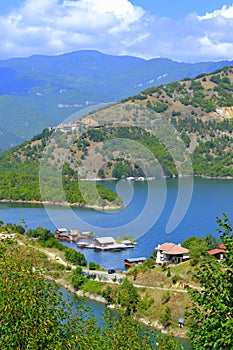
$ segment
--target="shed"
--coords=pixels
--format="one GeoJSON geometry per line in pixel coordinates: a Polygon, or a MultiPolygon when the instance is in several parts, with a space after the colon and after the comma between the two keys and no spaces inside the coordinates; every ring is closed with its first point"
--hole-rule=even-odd
{"type": "Polygon", "coordinates": [[[138,257],[136,258],[132,258],[124,259],[124,265],[127,266],[142,264],[148,259],[145,257],[138,257]]]}

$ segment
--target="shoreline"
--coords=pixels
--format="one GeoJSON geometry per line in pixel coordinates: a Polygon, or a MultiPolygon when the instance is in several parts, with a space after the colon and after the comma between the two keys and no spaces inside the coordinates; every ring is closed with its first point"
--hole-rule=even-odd
{"type": "MultiPolygon", "coordinates": [[[[112,309],[116,309],[118,307],[114,304],[109,302],[102,296],[98,294],[89,292],[81,289],[77,290],[73,287],[73,285],[64,278],[54,278],[48,275],[44,275],[45,278],[60,286],[64,287],[68,291],[79,297],[88,299],[104,304],[108,308],[112,309]]],[[[153,328],[155,331],[160,332],[169,336],[173,336],[187,340],[189,340],[187,334],[188,330],[186,327],[181,329],[180,327],[175,328],[165,329],[161,323],[157,320],[151,320],[147,319],[145,315],[140,314],[135,316],[136,320],[142,323],[146,326],[153,328]]],[[[47,249],[43,247],[37,247],[36,249],[44,253],[51,259],[58,263],[57,254],[53,252],[51,252],[47,249]]],[[[67,267],[67,263],[64,260],[60,258],[59,263],[67,267]]],[[[102,282],[104,285],[108,284],[108,282],[102,282]]],[[[71,265],[71,267],[75,268],[75,265],[71,265]]]]}
{"type": "MultiPolygon", "coordinates": [[[[187,340],[190,340],[187,336],[187,332],[183,329],[177,328],[165,329],[159,321],[160,320],[155,320],[151,321],[147,319],[143,316],[139,316],[135,316],[135,319],[140,322],[144,324],[145,326],[153,328],[155,331],[160,332],[169,336],[173,336],[187,340]]],[[[110,305],[107,300],[103,297],[100,295],[88,292],[81,289],[76,291],[72,285],[63,279],[58,279],[53,281],[55,282],[55,283],[63,287],[70,292],[81,298],[85,298],[99,302],[103,304],[108,308],[112,309],[116,309],[116,305],[111,303],[110,305]]]]}
{"type": "MultiPolygon", "coordinates": [[[[8,199],[2,198],[4,199],[0,199],[0,203],[15,203],[30,204],[34,204],[46,206],[61,206],[65,207],[84,208],[102,211],[116,211],[120,210],[124,208],[124,204],[120,205],[114,205],[108,204],[104,206],[92,205],[83,204],[80,202],[71,203],[67,202],[56,202],[48,201],[28,200],[24,200],[20,199],[16,200],[12,199],[8,199]]],[[[188,177],[196,178],[200,178],[210,180],[233,180],[233,177],[228,176],[224,177],[219,176],[215,177],[208,176],[204,175],[179,175],[177,176],[172,176],[160,178],[153,177],[145,179],[144,181],[136,179],[134,180],[121,179],[119,180],[124,180],[130,182],[140,182],[142,183],[146,181],[151,181],[164,179],[168,179],[190,178],[188,177]]],[[[111,178],[108,178],[104,179],[99,179],[91,180],[93,179],[85,180],[86,181],[96,181],[100,182],[105,181],[120,181],[117,179],[111,178]]]]}
{"type": "Polygon", "coordinates": [[[55,206],[70,207],[79,208],[77,207],[91,209],[95,210],[112,211],[116,211],[122,209],[123,206],[112,206],[109,204],[103,207],[104,206],[93,205],[89,205],[83,204],[79,202],[74,203],[62,202],[41,201],[35,200],[30,200],[32,201],[26,200],[22,200],[4,199],[0,199],[0,203],[14,203],[29,204],[33,204],[45,206],[55,206]]]}

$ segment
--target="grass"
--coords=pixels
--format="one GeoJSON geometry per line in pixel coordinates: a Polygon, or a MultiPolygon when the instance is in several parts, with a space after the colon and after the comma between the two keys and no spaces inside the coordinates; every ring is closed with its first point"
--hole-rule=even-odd
{"type": "Polygon", "coordinates": [[[143,265],[138,266],[130,268],[127,273],[127,276],[133,283],[146,286],[158,287],[162,287],[169,288],[174,287],[182,289],[182,284],[189,285],[195,285],[194,281],[192,280],[192,276],[195,269],[191,266],[189,261],[186,262],[182,263],[175,266],[170,266],[169,269],[167,267],[155,266],[153,268],[149,268],[143,265]],[[177,283],[173,283],[172,280],[176,275],[177,279],[177,283]],[[170,273],[167,272],[170,270],[170,273]]]}
{"type": "Polygon", "coordinates": [[[86,291],[86,292],[102,295],[103,286],[106,285],[102,282],[94,281],[90,280],[86,280],[83,286],[82,285],[82,290],[86,291]]]}

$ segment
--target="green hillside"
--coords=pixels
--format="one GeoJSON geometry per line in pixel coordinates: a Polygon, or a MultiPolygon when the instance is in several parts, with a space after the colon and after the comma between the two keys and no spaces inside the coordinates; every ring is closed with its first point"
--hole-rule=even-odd
{"type": "Polygon", "coordinates": [[[75,123],[45,129],[43,133],[3,153],[0,157],[0,198],[9,200],[44,201],[60,203],[66,200],[70,203],[95,207],[106,207],[115,208],[121,206],[121,201],[117,195],[99,185],[96,190],[95,184],[86,180],[134,177],[139,178],[151,177],[158,178],[182,175],[193,175],[213,177],[233,177],[233,154],[232,143],[233,121],[233,67],[226,67],[211,74],[199,76],[193,79],[187,79],[177,82],[148,89],[137,95],[123,101],[90,113],[75,123]]]}
{"type": "Polygon", "coordinates": [[[97,184],[97,193],[95,190],[95,184],[83,182],[80,189],[77,173],[66,162],[61,168],[61,179],[57,175],[58,168],[55,164],[52,172],[43,174],[43,165],[39,164],[43,156],[43,152],[45,152],[46,144],[51,136],[51,132],[45,129],[43,133],[34,137],[31,141],[27,141],[3,153],[0,157],[0,200],[33,202],[48,202],[58,204],[65,204],[65,202],[75,205],[92,207],[118,209],[122,204],[121,199],[112,191],[97,184]],[[59,181],[62,181],[64,194],[58,189],[59,181]],[[46,180],[42,188],[43,175],[46,180]]]}
{"type": "Polygon", "coordinates": [[[41,132],[48,125],[54,126],[75,113],[89,106],[108,102],[117,101],[130,95],[134,95],[147,88],[161,84],[165,84],[188,77],[193,77],[201,73],[207,73],[233,63],[228,61],[214,62],[204,62],[193,64],[178,62],[163,58],[159,58],[148,60],[127,56],[116,56],[108,55],[95,51],[85,51],[85,50],[56,56],[45,56],[37,55],[26,58],[18,58],[0,61],[0,132],[5,135],[13,135],[8,142],[0,140],[0,148],[7,149],[41,132]]]}

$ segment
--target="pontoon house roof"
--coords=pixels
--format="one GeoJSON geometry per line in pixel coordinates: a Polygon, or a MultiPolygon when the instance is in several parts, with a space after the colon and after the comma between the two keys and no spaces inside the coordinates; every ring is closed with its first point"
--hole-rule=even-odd
{"type": "Polygon", "coordinates": [[[112,237],[98,237],[100,238],[96,238],[94,239],[100,243],[98,244],[111,244],[115,243],[115,239],[112,237]]]}

